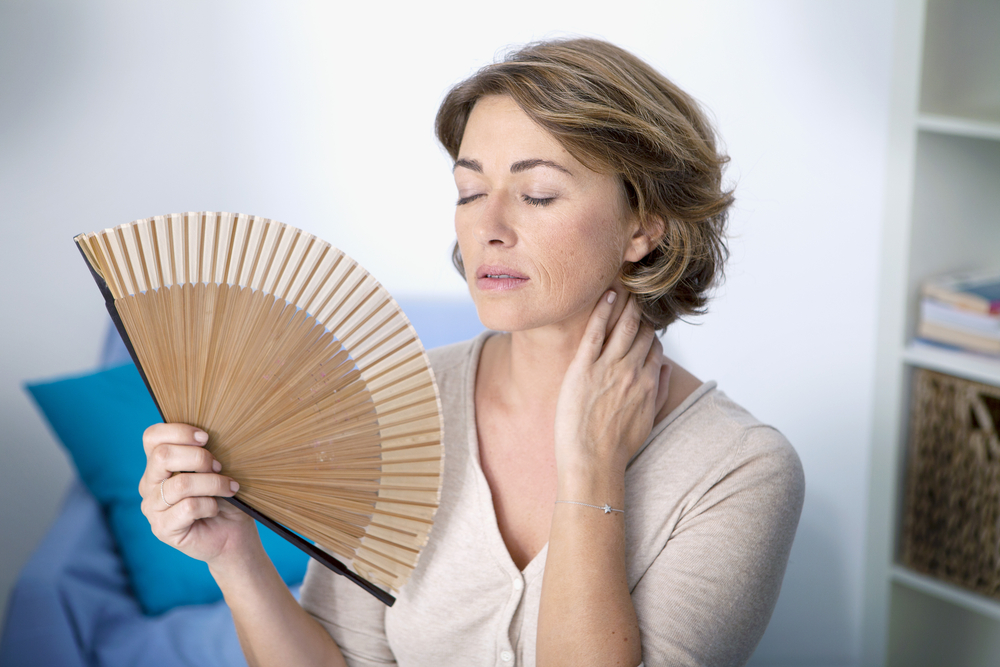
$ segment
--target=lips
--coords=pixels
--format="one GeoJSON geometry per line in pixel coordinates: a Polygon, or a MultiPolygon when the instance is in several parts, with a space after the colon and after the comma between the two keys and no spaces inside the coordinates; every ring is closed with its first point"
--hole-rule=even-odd
{"type": "Polygon", "coordinates": [[[529,279],[526,275],[509,267],[497,265],[483,265],[477,269],[477,287],[484,291],[504,291],[517,288],[527,283],[529,279]]]}
{"type": "Polygon", "coordinates": [[[509,278],[523,280],[528,280],[527,276],[508,267],[502,266],[483,265],[477,271],[477,279],[482,278],[509,278]]]}

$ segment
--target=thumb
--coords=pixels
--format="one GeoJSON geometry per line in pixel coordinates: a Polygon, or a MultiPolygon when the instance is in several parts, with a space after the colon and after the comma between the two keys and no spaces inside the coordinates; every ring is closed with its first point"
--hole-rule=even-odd
{"type": "Polygon", "coordinates": [[[660,369],[657,393],[655,404],[655,415],[658,415],[666,404],[669,394],[669,385],[672,369],[672,365],[668,362],[664,361],[660,369]]]}

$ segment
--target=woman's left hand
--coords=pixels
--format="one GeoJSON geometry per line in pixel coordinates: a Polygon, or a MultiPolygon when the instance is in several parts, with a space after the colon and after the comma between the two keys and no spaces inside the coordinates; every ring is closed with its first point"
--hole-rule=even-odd
{"type": "Polygon", "coordinates": [[[671,366],[664,361],[661,345],[652,326],[641,319],[641,312],[635,298],[629,294],[623,311],[609,334],[607,330],[614,308],[614,291],[609,290],[600,299],[591,316],[577,352],[566,373],[557,402],[555,426],[555,448],[558,473],[561,481],[568,475],[588,475],[599,472],[623,475],[628,462],[650,434],[656,415],[666,402],[671,366]]]}

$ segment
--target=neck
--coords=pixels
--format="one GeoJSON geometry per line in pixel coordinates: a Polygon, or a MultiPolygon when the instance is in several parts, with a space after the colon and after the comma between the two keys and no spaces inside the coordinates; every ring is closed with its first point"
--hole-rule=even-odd
{"type": "MultiPolygon", "coordinates": [[[[565,374],[576,353],[586,328],[586,320],[565,322],[541,328],[494,336],[488,339],[481,353],[476,392],[477,400],[489,400],[517,414],[533,414],[541,418],[546,414],[554,415],[557,401],[565,374]]],[[[678,364],[666,359],[671,368],[666,400],[658,410],[653,423],[659,422],[683,402],[687,396],[700,387],[702,382],[678,364]]],[[[622,310],[616,306],[609,321],[607,336],[617,320],[622,310]]]]}
{"type": "Polygon", "coordinates": [[[521,332],[514,332],[507,337],[500,351],[501,372],[504,376],[507,400],[518,403],[523,407],[531,406],[554,409],[565,374],[577,351],[583,332],[568,331],[533,330],[521,332]]]}
{"type": "MultiPolygon", "coordinates": [[[[554,324],[530,330],[513,332],[503,336],[495,336],[487,342],[488,348],[484,349],[482,361],[488,368],[492,394],[508,406],[531,411],[546,410],[554,412],[559,393],[565,374],[577,351],[586,329],[591,308],[579,316],[554,324]]],[[[618,299],[608,325],[607,336],[610,332],[624,307],[625,299],[618,299]]]]}

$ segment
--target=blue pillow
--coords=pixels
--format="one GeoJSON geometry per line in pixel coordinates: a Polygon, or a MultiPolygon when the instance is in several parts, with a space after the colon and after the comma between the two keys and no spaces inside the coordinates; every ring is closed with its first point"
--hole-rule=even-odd
{"type": "MultiPolygon", "coordinates": [[[[73,460],[83,482],[102,506],[121,553],[133,590],[144,612],[149,615],[157,615],[179,605],[210,603],[223,598],[205,563],[190,558],[156,539],[140,509],[141,500],[137,488],[145,467],[145,457],[141,440],[143,431],[161,418],[137,370],[130,364],[86,375],[28,385],[28,389],[73,460]]],[[[259,531],[265,548],[285,582],[292,585],[302,580],[308,560],[306,555],[261,525],[259,531]]]]}

